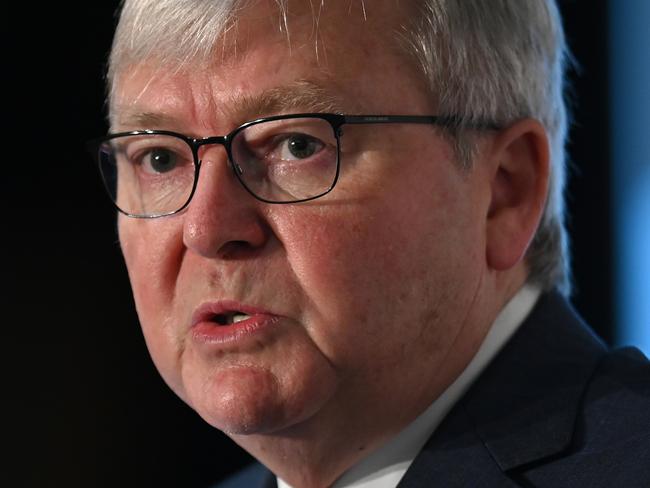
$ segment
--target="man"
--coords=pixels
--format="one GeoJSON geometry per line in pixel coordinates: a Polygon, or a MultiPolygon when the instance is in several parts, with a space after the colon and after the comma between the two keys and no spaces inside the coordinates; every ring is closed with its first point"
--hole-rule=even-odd
{"type": "Polygon", "coordinates": [[[650,373],[648,363],[636,350],[609,352],[580,322],[560,294],[568,292],[562,197],[566,116],[562,93],[565,47],[558,11],[552,0],[472,1],[272,1],[126,0],[116,33],[109,67],[111,135],[99,142],[99,161],[109,193],[119,210],[119,234],[143,331],[154,362],[168,385],[209,423],[224,432],[262,463],[229,480],[229,486],[334,487],[362,486],[647,486],[650,481],[650,373]]]}

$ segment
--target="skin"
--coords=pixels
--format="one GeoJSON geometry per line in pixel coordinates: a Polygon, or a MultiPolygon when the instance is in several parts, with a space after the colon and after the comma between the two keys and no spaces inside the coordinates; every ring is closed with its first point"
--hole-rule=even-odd
{"type": "MultiPolygon", "coordinates": [[[[169,386],[210,424],[222,430],[292,486],[329,487],[350,466],[411,422],[457,377],[475,353],[499,310],[524,282],[527,274],[523,256],[541,216],[548,181],[548,149],[543,128],[533,120],[523,120],[502,131],[482,134],[473,170],[460,170],[448,141],[433,127],[409,125],[357,127],[346,131],[342,176],[333,192],[316,201],[294,205],[268,205],[254,199],[240,186],[228,166],[224,149],[215,145],[205,151],[197,190],[188,208],[173,216],[148,221],[119,216],[119,235],[146,341],[156,366],[169,386]],[[206,349],[191,339],[191,316],[201,303],[228,299],[262,308],[280,317],[276,325],[253,340],[206,349]]],[[[311,11],[296,11],[291,20],[292,50],[288,51],[286,38],[268,18],[274,18],[269,1],[241,14],[239,32],[249,32],[236,55],[222,59],[209,69],[171,75],[153,62],[132,66],[119,77],[112,106],[113,130],[170,129],[197,137],[225,134],[244,121],[271,113],[252,113],[250,101],[270,90],[308,80],[336,97],[347,113],[436,114],[421,76],[394,44],[383,19],[395,19],[383,11],[385,2],[375,2],[368,20],[333,5],[321,17],[320,52],[314,49],[311,11]],[[156,126],[141,126],[144,112],[156,126]]],[[[306,103],[284,109],[300,113],[314,109],[306,103]]]]}

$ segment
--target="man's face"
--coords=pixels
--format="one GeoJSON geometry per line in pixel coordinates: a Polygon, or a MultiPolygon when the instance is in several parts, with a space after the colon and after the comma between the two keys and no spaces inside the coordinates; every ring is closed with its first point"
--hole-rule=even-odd
{"type": "MultiPolygon", "coordinates": [[[[431,125],[401,125],[344,126],[341,177],[333,192],[320,199],[300,204],[274,205],[257,201],[235,180],[222,146],[212,146],[203,153],[199,184],[190,206],[177,215],[150,220],[119,216],[119,234],[144,334],[154,362],[171,388],[211,424],[245,442],[238,434],[278,434],[324,429],[355,434],[362,431],[396,431],[434,399],[462,368],[460,357],[476,346],[481,333],[474,317],[474,303],[485,269],[485,217],[489,201],[480,170],[460,171],[449,144],[431,125]],[[238,310],[244,321],[226,326],[211,322],[214,313],[231,319],[238,310]]],[[[330,94],[347,113],[390,114],[435,114],[422,78],[393,41],[392,26],[381,25],[375,18],[389,18],[374,1],[368,20],[342,7],[329,7],[320,19],[320,30],[314,30],[311,10],[293,13],[290,22],[291,49],[284,32],[278,32],[276,11],[243,12],[238,28],[237,55],[224,56],[214,67],[173,75],[155,66],[140,64],[118,78],[113,130],[168,129],[196,137],[226,134],[245,121],[262,116],[318,110],[317,95],[330,94]],[[269,92],[285,94],[269,107],[269,92]]]]}

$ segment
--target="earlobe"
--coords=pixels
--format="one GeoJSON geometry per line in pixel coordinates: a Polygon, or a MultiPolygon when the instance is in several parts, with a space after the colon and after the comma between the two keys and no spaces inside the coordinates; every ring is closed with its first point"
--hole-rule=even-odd
{"type": "Polygon", "coordinates": [[[487,240],[486,255],[488,267],[502,272],[513,267],[522,260],[539,224],[543,212],[548,190],[550,156],[546,131],[539,121],[531,119],[523,119],[504,130],[497,136],[490,155],[492,168],[491,197],[487,218],[487,240]]]}

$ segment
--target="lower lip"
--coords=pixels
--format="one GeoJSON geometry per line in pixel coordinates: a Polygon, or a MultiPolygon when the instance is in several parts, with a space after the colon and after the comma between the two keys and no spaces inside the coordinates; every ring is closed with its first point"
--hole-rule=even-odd
{"type": "Polygon", "coordinates": [[[279,316],[259,314],[260,315],[254,315],[247,319],[239,322],[227,325],[220,325],[210,321],[199,322],[193,326],[192,333],[194,340],[201,343],[223,345],[240,343],[249,338],[254,337],[273,327],[279,320],[279,316]]]}

